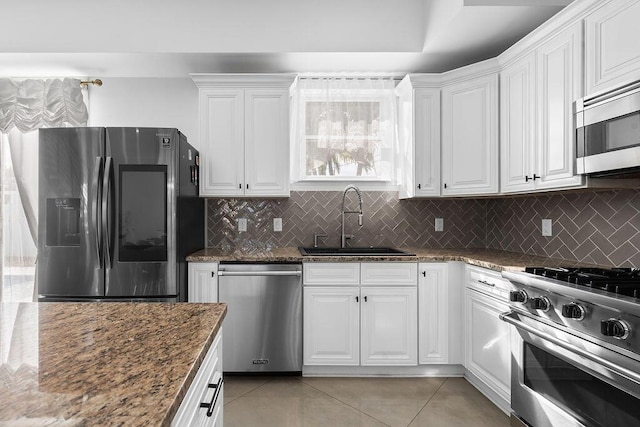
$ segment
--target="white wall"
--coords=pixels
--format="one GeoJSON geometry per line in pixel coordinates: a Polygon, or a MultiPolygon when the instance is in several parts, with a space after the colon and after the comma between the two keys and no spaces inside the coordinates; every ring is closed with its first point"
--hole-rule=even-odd
{"type": "Polygon", "coordinates": [[[200,145],[198,139],[198,89],[190,78],[104,78],[102,87],[91,87],[89,95],[89,126],[140,127],[158,127],[177,128],[185,135],[193,146],[199,149],[200,145]]]}

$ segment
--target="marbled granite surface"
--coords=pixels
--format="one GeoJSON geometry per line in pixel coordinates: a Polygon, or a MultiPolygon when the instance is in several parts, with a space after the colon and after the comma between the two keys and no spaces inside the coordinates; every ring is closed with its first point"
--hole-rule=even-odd
{"type": "Polygon", "coordinates": [[[169,425],[221,325],[226,312],[226,304],[159,303],[1,303],[0,308],[0,356],[0,426],[62,425],[67,426],[130,426],[169,425]]]}
{"type": "Polygon", "coordinates": [[[508,270],[522,270],[527,266],[564,266],[587,265],[579,262],[490,249],[436,249],[414,248],[398,248],[416,256],[302,256],[297,247],[288,247],[286,248],[278,248],[258,253],[247,254],[236,252],[224,252],[215,248],[206,248],[187,256],[187,262],[265,262],[280,263],[289,262],[293,263],[308,262],[340,262],[349,261],[356,262],[379,261],[407,261],[430,262],[460,261],[497,271],[508,270]]]}

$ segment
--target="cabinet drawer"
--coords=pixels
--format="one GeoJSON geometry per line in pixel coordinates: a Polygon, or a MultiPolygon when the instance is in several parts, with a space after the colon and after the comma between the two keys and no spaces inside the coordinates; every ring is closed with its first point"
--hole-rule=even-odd
{"type": "Polygon", "coordinates": [[[493,295],[504,301],[508,301],[509,290],[513,289],[511,284],[508,280],[503,278],[499,272],[479,267],[471,266],[467,266],[466,271],[466,286],[484,293],[493,295]]]}
{"type": "Polygon", "coordinates": [[[171,425],[176,426],[200,424],[212,425],[208,423],[221,416],[223,403],[222,396],[223,384],[222,380],[223,376],[222,365],[222,349],[221,345],[222,335],[222,331],[220,331],[214,341],[206,355],[175,416],[171,425]],[[215,401],[211,416],[207,416],[208,409],[199,407],[201,403],[212,403],[215,401]],[[211,384],[216,386],[215,388],[208,386],[211,384]]]}
{"type": "Polygon", "coordinates": [[[382,285],[387,286],[391,285],[410,286],[417,286],[417,263],[395,262],[377,262],[373,263],[361,263],[361,285],[382,285]]]}
{"type": "Polygon", "coordinates": [[[360,278],[360,263],[303,263],[303,284],[308,285],[355,285],[359,284],[360,278]]]}

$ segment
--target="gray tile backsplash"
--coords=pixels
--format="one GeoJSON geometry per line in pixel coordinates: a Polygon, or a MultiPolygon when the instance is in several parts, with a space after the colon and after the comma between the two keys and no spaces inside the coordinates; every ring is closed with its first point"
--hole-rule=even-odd
{"type": "Polygon", "coordinates": [[[491,248],[613,266],[633,266],[640,267],[640,190],[609,190],[607,191],[587,191],[520,197],[494,199],[489,202],[487,208],[487,247],[491,248]],[[541,236],[541,221],[544,217],[552,219],[553,236],[549,237],[541,236]]]}
{"type": "MultiPolygon", "coordinates": [[[[306,191],[292,193],[290,198],[269,200],[237,199],[207,199],[207,246],[231,250],[236,249],[246,252],[259,251],[272,247],[313,245],[313,233],[323,233],[329,236],[321,241],[326,246],[339,246],[340,220],[342,192],[338,191],[326,192],[306,191]],[[238,233],[236,222],[237,218],[246,218],[248,222],[247,232],[238,233]],[[273,217],[283,219],[283,232],[273,232],[273,217]]],[[[396,192],[363,192],[363,226],[358,228],[357,215],[346,215],[345,234],[352,234],[356,237],[348,243],[352,246],[380,246],[427,247],[441,248],[448,247],[485,247],[486,223],[486,200],[456,200],[450,199],[398,200],[396,192]],[[436,217],[444,217],[444,232],[434,232],[434,221],[436,217]]],[[[352,191],[347,198],[347,209],[357,209],[357,197],[352,191]]]]}
{"type": "MultiPolygon", "coordinates": [[[[353,246],[389,246],[439,248],[453,247],[470,248],[484,247],[607,265],[640,267],[640,190],[608,190],[547,194],[486,199],[432,199],[398,200],[396,192],[363,192],[364,225],[359,229],[356,215],[348,215],[346,219],[346,233],[357,237],[348,243],[353,246]],[[541,236],[541,221],[544,217],[552,219],[553,237],[541,236]],[[444,218],[444,232],[434,232],[434,221],[436,217],[444,218]]],[[[254,252],[281,246],[309,246],[313,244],[313,233],[322,233],[330,235],[321,242],[328,246],[339,246],[339,241],[342,192],[304,192],[293,192],[288,199],[259,200],[251,199],[207,199],[207,246],[233,251],[254,252]],[[236,222],[238,218],[246,218],[248,223],[247,232],[238,233],[236,222]],[[273,217],[283,219],[283,232],[273,232],[273,217]]],[[[350,192],[348,208],[355,209],[357,205],[355,194],[350,192]]]]}

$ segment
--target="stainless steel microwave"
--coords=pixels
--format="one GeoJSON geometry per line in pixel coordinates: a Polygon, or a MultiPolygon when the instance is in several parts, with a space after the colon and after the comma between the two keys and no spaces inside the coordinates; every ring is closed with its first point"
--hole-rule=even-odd
{"type": "Polygon", "coordinates": [[[627,85],[591,96],[580,99],[575,102],[576,146],[576,169],[577,173],[597,176],[630,172],[637,172],[640,168],[640,80],[627,85]]]}

